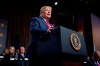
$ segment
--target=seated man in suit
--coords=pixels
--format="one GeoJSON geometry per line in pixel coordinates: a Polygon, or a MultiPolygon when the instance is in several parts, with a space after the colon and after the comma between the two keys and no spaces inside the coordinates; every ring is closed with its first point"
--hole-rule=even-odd
{"type": "Polygon", "coordinates": [[[28,66],[28,59],[26,54],[26,50],[25,47],[21,46],[19,49],[18,59],[19,63],[18,66],[28,66]]]}

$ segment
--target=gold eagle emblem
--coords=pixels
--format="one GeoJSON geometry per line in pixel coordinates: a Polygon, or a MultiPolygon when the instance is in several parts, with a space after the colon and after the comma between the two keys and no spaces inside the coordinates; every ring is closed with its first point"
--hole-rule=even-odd
{"type": "Polygon", "coordinates": [[[76,51],[80,50],[81,46],[81,43],[79,37],[74,33],[72,33],[70,37],[71,45],[76,51]]]}

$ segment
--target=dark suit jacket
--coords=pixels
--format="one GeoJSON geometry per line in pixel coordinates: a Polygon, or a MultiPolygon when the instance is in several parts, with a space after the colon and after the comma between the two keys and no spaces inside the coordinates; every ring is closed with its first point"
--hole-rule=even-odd
{"type": "Polygon", "coordinates": [[[7,65],[10,66],[17,66],[17,62],[15,60],[15,54],[13,55],[7,54],[4,56],[4,60],[3,61],[5,66],[7,65]],[[12,57],[12,61],[11,59],[12,57]]]}
{"type": "Polygon", "coordinates": [[[15,61],[15,53],[14,55],[6,54],[4,57],[4,61],[10,61],[10,58],[13,58],[15,61]]]}
{"type": "Polygon", "coordinates": [[[30,30],[32,34],[32,40],[35,41],[42,37],[43,36],[47,34],[47,31],[48,27],[45,21],[42,17],[33,17],[31,20],[30,26],[30,30]]]}
{"type": "Polygon", "coordinates": [[[30,29],[32,36],[32,41],[30,45],[28,47],[27,52],[28,58],[32,59],[33,55],[37,54],[36,53],[36,48],[38,39],[39,40],[43,40],[47,39],[47,38],[49,34],[47,31],[48,27],[45,21],[42,17],[33,17],[30,22],[30,29]]]}
{"type": "Polygon", "coordinates": [[[26,54],[24,54],[24,58],[21,54],[18,54],[18,60],[25,60],[26,57],[28,59],[26,54]]]}

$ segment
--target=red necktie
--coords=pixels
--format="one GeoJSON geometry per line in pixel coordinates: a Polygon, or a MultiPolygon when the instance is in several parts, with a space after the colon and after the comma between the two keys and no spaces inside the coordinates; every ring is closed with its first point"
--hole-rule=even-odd
{"type": "Polygon", "coordinates": [[[48,27],[49,29],[50,27],[50,25],[49,20],[46,19],[46,23],[48,27]]]}

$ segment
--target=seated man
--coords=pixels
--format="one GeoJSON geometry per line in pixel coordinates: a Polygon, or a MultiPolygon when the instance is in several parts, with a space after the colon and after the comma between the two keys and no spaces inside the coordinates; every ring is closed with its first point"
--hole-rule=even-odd
{"type": "Polygon", "coordinates": [[[18,66],[28,66],[28,59],[26,53],[25,47],[21,46],[19,49],[18,60],[19,63],[18,66]]]}

